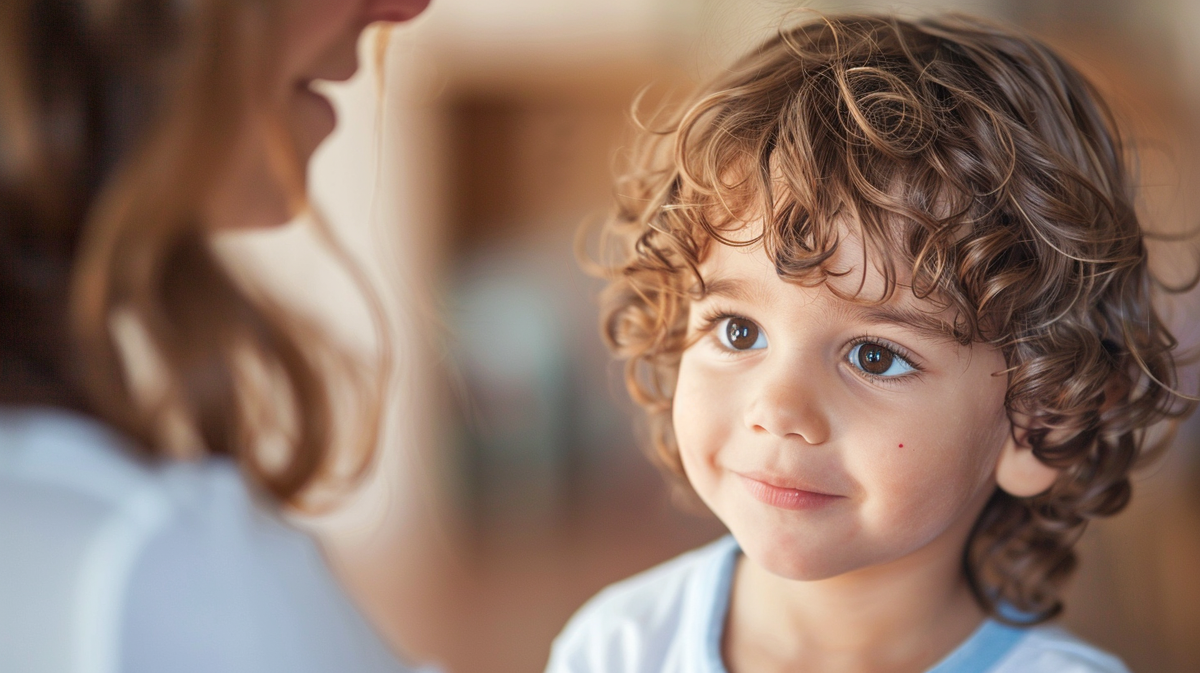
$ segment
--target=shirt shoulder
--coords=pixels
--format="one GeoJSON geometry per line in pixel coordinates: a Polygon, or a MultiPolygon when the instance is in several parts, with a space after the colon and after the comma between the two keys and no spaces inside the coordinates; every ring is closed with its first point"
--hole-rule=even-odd
{"type": "Polygon", "coordinates": [[[737,551],[736,542],[727,537],[686,553],[632,577],[605,588],[578,610],[555,641],[547,673],[642,673],[696,669],[684,667],[686,659],[703,651],[703,643],[692,642],[698,634],[704,634],[706,625],[701,623],[709,617],[719,596],[722,567],[731,562],[737,551]]]}
{"type": "Polygon", "coordinates": [[[0,537],[8,542],[0,554],[0,594],[15,598],[5,605],[40,605],[28,618],[25,610],[0,609],[0,651],[6,652],[7,660],[29,663],[19,670],[55,670],[76,665],[73,660],[92,662],[100,671],[116,667],[122,612],[133,564],[148,544],[168,526],[177,512],[171,487],[150,463],[138,461],[128,440],[91,418],[54,409],[0,407],[0,537]]]}
{"type": "Polygon", "coordinates": [[[1128,669],[1119,658],[1091,645],[1059,627],[1032,627],[1002,662],[994,669],[994,673],[1129,673],[1128,669]]]}
{"type": "Polygon", "coordinates": [[[193,485],[201,494],[208,492],[208,507],[184,507],[147,545],[135,565],[125,604],[121,652],[124,669],[131,672],[171,670],[177,673],[197,673],[209,671],[250,672],[331,673],[344,670],[377,673],[407,671],[341,589],[327,567],[319,546],[312,538],[256,504],[231,469],[226,478],[215,478],[193,485]]]}
{"type": "Polygon", "coordinates": [[[9,619],[0,606],[0,627],[18,621],[21,630],[0,628],[0,651],[10,660],[40,662],[19,670],[61,670],[39,664],[64,652],[75,652],[101,669],[131,671],[285,671],[303,673],[345,670],[394,673],[410,670],[401,664],[340,589],[327,567],[317,543],[256,498],[232,461],[218,458],[194,462],[141,462],[127,439],[91,419],[53,410],[0,410],[0,530],[8,540],[15,534],[21,543],[0,552],[0,592],[39,598],[38,619],[9,619]],[[72,585],[66,578],[77,578],[70,591],[55,592],[57,587],[72,585]]]}

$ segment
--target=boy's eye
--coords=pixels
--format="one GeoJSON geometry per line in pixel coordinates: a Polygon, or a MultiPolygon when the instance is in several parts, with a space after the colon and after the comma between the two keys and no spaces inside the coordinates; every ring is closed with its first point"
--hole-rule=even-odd
{"type": "Polygon", "coordinates": [[[719,327],[718,334],[723,345],[731,350],[749,350],[765,348],[767,344],[765,335],[754,322],[743,318],[731,317],[725,319],[719,327]]]}
{"type": "Polygon", "coordinates": [[[885,377],[896,377],[914,371],[914,367],[902,357],[890,349],[880,344],[868,342],[862,342],[853,347],[848,356],[852,365],[871,375],[885,377]]]}

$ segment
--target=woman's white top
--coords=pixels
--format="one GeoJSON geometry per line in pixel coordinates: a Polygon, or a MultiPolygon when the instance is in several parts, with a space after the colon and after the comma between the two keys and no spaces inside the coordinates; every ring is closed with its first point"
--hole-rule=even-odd
{"type": "MultiPolygon", "coordinates": [[[[581,608],[554,642],[547,673],[728,673],[721,656],[721,644],[736,560],[741,551],[732,537],[725,537],[707,546],[685,554],[641,574],[608,587],[581,608]]],[[[927,673],[1129,673],[1121,661],[1054,627],[1014,628],[988,619],[965,641],[927,673]]]]}
{"type": "Polygon", "coordinates": [[[225,460],[145,466],[132,458],[124,439],[91,420],[55,410],[0,408],[0,671],[19,673],[322,673],[327,672],[400,673],[412,670],[399,663],[334,582],[314,542],[255,504],[234,466],[225,460]]]}

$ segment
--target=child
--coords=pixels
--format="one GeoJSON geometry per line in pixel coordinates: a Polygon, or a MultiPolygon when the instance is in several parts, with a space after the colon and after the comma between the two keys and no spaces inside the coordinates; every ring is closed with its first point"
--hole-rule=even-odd
{"type": "Polygon", "coordinates": [[[657,455],[726,525],[733,535],[603,591],[577,614],[556,641],[548,669],[554,673],[839,671],[1044,673],[1125,671],[1121,661],[1043,623],[1062,611],[1060,592],[1076,561],[1072,549],[1088,520],[1122,510],[1148,425],[1189,410],[1174,392],[1173,340],[1151,306],[1151,284],[1123,146],[1109,110],[1086,79],[1042,43],[965,17],[911,22],[881,17],[831,15],[782,33],[753,51],[701,93],[666,131],[648,131],[633,169],[619,185],[619,205],[605,232],[617,247],[605,304],[606,335],[627,364],[628,387],[649,415],[657,455]]]}

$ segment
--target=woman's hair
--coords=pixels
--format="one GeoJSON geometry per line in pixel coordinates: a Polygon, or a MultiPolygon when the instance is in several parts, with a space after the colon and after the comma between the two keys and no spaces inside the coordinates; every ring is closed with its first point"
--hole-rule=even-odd
{"type": "MultiPolygon", "coordinates": [[[[282,502],[294,504],[332,470],[335,429],[331,375],[351,372],[348,359],[308,323],[234,280],[215,253],[202,214],[252,114],[268,118],[281,179],[302,204],[305,190],[287,133],[266,102],[268,83],[277,63],[279,0],[6,0],[0,8],[0,315],[0,404],[61,406],[97,417],[133,436],[148,457],[162,455],[179,437],[201,454],[234,456],[252,482],[282,502]],[[141,337],[143,360],[153,354],[154,384],[144,391],[131,380],[127,345],[131,331],[141,337]]],[[[374,445],[374,423],[367,423],[365,447],[374,445]]]]}
{"type": "Polygon", "coordinates": [[[823,16],[777,35],[744,57],[655,130],[643,127],[628,170],[618,181],[615,211],[605,224],[603,261],[609,282],[603,301],[603,331],[616,354],[627,359],[626,385],[648,415],[656,458],[676,476],[683,472],[669,419],[691,301],[705,286],[697,268],[713,244],[741,245],[726,234],[761,216],[764,224],[760,241],[782,280],[806,284],[821,283],[847,223],[865,243],[865,256],[883,272],[887,289],[881,297],[850,297],[862,301],[885,301],[897,287],[897,264],[904,265],[914,293],[956,316],[953,329],[961,344],[988,343],[1002,350],[1008,366],[1007,410],[1039,460],[1062,471],[1051,489],[1035,497],[1017,498],[997,489],[974,527],[964,554],[964,571],[982,608],[998,618],[1005,603],[1038,623],[1061,611],[1060,590],[1076,564],[1072,547],[1090,519],[1119,512],[1130,498],[1130,471],[1144,453],[1147,426],[1191,410],[1175,392],[1174,341],[1151,304],[1152,286],[1126,153],[1112,113],[1081,73],[1036,40],[966,17],[947,17],[913,22],[874,16],[823,16]]]}

